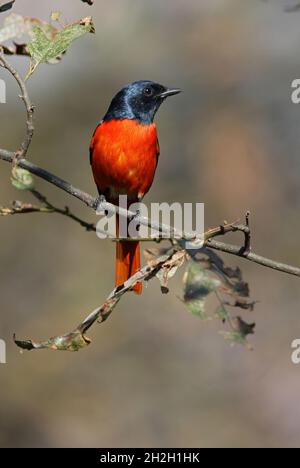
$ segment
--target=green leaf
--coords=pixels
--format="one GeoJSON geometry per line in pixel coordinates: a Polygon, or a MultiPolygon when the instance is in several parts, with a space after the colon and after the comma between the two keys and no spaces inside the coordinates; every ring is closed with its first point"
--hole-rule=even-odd
{"type": "Polygon", "coordinates": [[[20,190],[29,190],[33,188],[34,186],[34,181],[32,176],[30,172],[26,170],[19,167],[14,167],[12,171],[12,175],[11,179],[12,185],[16,188],[20,190]]]}
{"type": "Polygon", "coordinates": [[[191,313],[198,316],[200,319],[205,320],[211,319],[205,311],[205,301],[208,295],[220,286],[220,281],[212,277],[206,269],[198,262],[191,260],[188,264],[184,278],[184,302],[191,313]]]}
{"type": "Polygon", "coordinates": [[[33,41],[28,44],[28,49],[31,56],[31,63],[29,71],[26,78],[28,78],[34,72],[38,65],[55,59],[65,52],[74,40],[79,38],[89,32],[93,32],[94,30],[91,18],[90,17],[75,23],[67,26],[63,29],[55,33],[54,37],[50,38],[42,28],[38,26],[33,29],[34,37],[33,41]]]}

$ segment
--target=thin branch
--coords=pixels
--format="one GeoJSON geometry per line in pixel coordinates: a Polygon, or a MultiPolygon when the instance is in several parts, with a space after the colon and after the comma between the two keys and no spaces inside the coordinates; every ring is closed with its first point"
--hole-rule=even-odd
{"type": "Polygon", "coordinates": [[[300,277],[300,268],[279,262],[272,260],[262,256],[256,254],[252,252],[245,252],[243,247],[241,247],[209,239],[206,243],[207,247],[226,253],[241,257],[253,262],[261,265],[265,267],[269,268],[286,273],[292,275],[300,277]]]}
{"type": "Polygon", "coordinates": [[[88,231],[96,231],[96,227],[94,223],[90,223],[86,221],[74,214],[70,211],[69,207],[60,208],[52,204],[48,200],[45,196],[35,189],[31,189],[30,191],[33,196],[42,203],[42,206],[40,212],[46,212],[57,213],[67,217],[78,223],[88,231]]]}
{"type": "Polygon", "coordinates": [[[244,255],[249,254],[251,249],[251,236],[250,223],[250,214],[249,210],[246,214],[246,218],[245,220],[247,229],[244,231],[245,239],[244,248],[244,252],[243,250],[244,255]]]}
{"type": "Polygon", "coordinates": [[[86,221],[74,214],[70,211],[69,207],[60,208],[56,206],[49,202],[47,198],[35,189],[29,190],[36,199],[42,203],[42,205],[34,205],[30,203],[27,203],[16,200],[13,201],[10,207],[4,207],[0,206],[0,216],[13,215],[17,214],[40,213],[55,213],[60,214],[69,218],[78,223],[88,231],[96,231],[96,226],[94,223],[90,223],[86,221]]]}
{"type": "Polygon", "coordinates": [[[5,58],[2,50],[0,46],[0,65],[7,70],[14,77],[18,84],[21,91],[21,95],[20,96],[23,101],[25,105],[27,115],[26,124],[26,134],[24,139],[19,149],[16,153],[14,162],[26,157],[27,152],[33,137],[34,131],[33,119],[34,107],[31,102],[25,83],[19,74],[5,58]]]}
{"type": "Polygon", "coordinates": [[[37,213],[35,212],[44,213],[50,213],[54,211],[47,208],[48,207],[34,205],[30,203],[20,202],[22,201],[15,200],[14,202],[13,200],[11,207],[4,207],[0,206],[0,216],[4,216],[11,215],[20,214],[37,213]]]}
{"type": "MultiPolygon", "coordinates": [[[[204,244],[208,247],[230,254],[238,256],[272,269],[300,277],[300,268],[292,266],[263,257],[252,252],[247,252],[247,242],[250,243],[250,234],[249,225],[245,225],[225,224],[209,230],[204,233],[203,238],[205,239],[204,244]],[[214,236],[239,231],[244,232],[245,238],[245,243],[242,247],[212,240],[214,236]]],[[[33,174],[43,179],[80,200],[95,211],[99,205],[99,199],[95,198],[83,191],[75,187],[68,182],[26,160],[23,159],[18,162],[19,167],[26,169],[33,174]]],[[[103,202],[100,207],[113,213],[118,213],[129,218],[135,217],[135,213],[111,204],[107,202],[103,202]]],[[[138,221],[142,224],[164,233],[166,227],[170,233],[170,227],[153,223],[147,218],[143,217],[139,217],[138,221]]],[[[0,149],[0,159],[12,164],[15,154],[6,150],[0,149]]],[[[195,239],[195,234],[184,233],[183,241],[195,239]]],[[[177,242],[180,240],[176,238],[175,241],[177,242]]]]}

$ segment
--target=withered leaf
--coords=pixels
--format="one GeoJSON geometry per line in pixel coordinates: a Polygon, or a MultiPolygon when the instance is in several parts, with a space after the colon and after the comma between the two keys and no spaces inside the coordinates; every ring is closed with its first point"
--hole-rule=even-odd
{"type": "Polygon", "coordinates": [[[168,283],[170,278],[172,278],[180,267],[182,266],[185,260],[185,252],[181,250],[180,250],[173,256],[171,260],[165,262],[161,269],[156,273],[156,275],[160,282],[161,286],[161,290],[163,294],[165,294],[169,292],[168,283]]]}
{"type": "Polygon", "coordinates": [[[36,18],[25,16],[13,13],[4,19],[3,27],[0,30],[0,43],[7,42],[5,41],[18,39],[24,35],[29,35],[29,37],[33,37],[33,33],[32,31],[34,27],[39,26],[46,33],[51,36],[58,30],[55,27],[43,21],[36,18]]]}
{"type": "Polygon", "coordinates": [[[239,267],[233,268],[226,266],[221,257],[207,248],[205,251],[205,257],[195,255],[194,259],[201,264],[202,264],[205,269],[209,270],[219,278],[221,282],[219,290],[220,293],[228,295],[232,298],[232,302],[230,305],[238,308],[253,310],[255,303],[256,302],[249,299],[249,288],[248,283],[243,280],[242,273],[239,267]]]}
{"type": "MultiPolygon", "coordinates": [[[[152,267],[156,262],[157,258],[163,259],[165,256],[166,261],[162,267],[156,272],[154,272],[155,276],[159,279],[161,286],[161,290],[163,294],[169,293],[168,283],[169,279],[173,277],[179,267],[183,265],[186,257],[185,251],[179,250],[175,253],[169,261],[167,261],[169,257],[170,253],[173,249],[169,247],[159,247],[161,248],[145,249],[143,252],[145,258],[149,266],[152,267]]],[[[151,277],[148,278],[151,279],[151,277]]]]}
{"type": "Polygon", "coordinates": [[[146,260],[148,265],[151,267],[156,263],[157,258],[162,257],[163,260],[164,255],[166,260],[167,260],[169,256],[169,254],[171,250],[169,247],[159,247],[161,248],[157,248],[147,249],[143,250],[143,254],[146,260]]]}
{"type": "Polygon", "coordinates": [[[17,340],[14,334],[14,341],[17,346],[23,350],[44,349],[49,349],[63,351],[77,351],[82,348],[85,347],[91,343],[91,340],[78,330],[74,330],[76,331],[66,334],[68,335],[54,337],[42,342],[34,342],[31,340],[17,340]]]}
{"type": "Polygon", "coordinates": [[[215,313],[216,317],[221,319],[224,324],[227,319],[228,319],[229,315],[224,305],[223,304],[219,304],[221,305],[217,308],[215,313]]]}
{"type": "Polygon", "coordinates": [[[252,349],[252,347],[247,340],[247,335],[254,334],[255,323],[251,323],[249,324],[242,319],[243,318],[239,317],[239,316],[231,320],[232,331],[221,331],[220,334],[222,334],[225,340],[230,341],[233,345],[233,343],[237,343],[247,347],[248,349],[252,349]]]}
{"type": "Polygon", "coordinates": [[[211,319],[205,311],[205,301],[208,295],[220,286],[220,281],[212,277],[210,273],[199,263],[191,260],[188,264],[184,277],[184,302],[190,311],[194,314],[198,316],[203,320],[211,319]]]}
{"type": "Polygon", "coordinates": [[[250,323],[250,324],[246,322],[239,316],[238,316],[234,319],[234,325],[235,329],[246,337],[246,336],[250,334],[254,334],[255,323],[250,323]]]}
{"type": "Polygon", "coordinates": [[[27,48],[27,44],[18,44],[14,42],[13,45],[14,46],[2,46],[2,49],[5,55],[13,55],[28,56],[30,55],[28,50],[27,48]]]}
{"type": "MultiPolygon", "coordinates": [[[[220,318],[223,323],[227,323],[231,330],[220,332],[226,340],[233,342],[237,342],[251,348],[247,340],[247,335],[254,332],[255,324],[248,324],[239,317],[233,319],[227,307],[238,307],[242,309],[252,311],[257,301],[251,301],[249,297],[249,286],[243,279],[242,271],[238,268],[233,268],[226,266],[222,258],[213,251],[206,247],[198,251],[189,253],[195,263],[199,265],[200,271],[203,270],[202,274],[208,278],[217,277],[220,283],[211,289],[215,292],[220,304],[216,309],[214,315],[216,318],[220,318]]],[[[192,287],[190,293],[185,292],[185,296],[192,312],[197,313],[204,319],[210,319],[204,308],[205,304],[205,298],[210,292],[209,288],[198,298],[192,287]],[[195,300],[192,299],[194,294],[195,300]]],[[[205,281],[199,281],[199,283],[205,286],[205,281]]]]}

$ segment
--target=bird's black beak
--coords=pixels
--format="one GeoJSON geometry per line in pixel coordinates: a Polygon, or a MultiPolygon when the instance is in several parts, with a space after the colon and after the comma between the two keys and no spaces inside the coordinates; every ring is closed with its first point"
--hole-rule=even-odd
{"type": "Polygon", "coordinates": [[[175,88],[168,88],[160,94],[161,99],[162,98],[164,98],[174,95],[178,94],[183,91],[180,90],[182,89],[175,88]]]}

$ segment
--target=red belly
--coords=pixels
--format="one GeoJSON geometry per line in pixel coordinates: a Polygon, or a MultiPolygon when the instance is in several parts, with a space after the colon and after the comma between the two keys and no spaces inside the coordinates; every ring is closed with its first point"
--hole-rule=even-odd
{"type": "Polygon", "coordinates": [[[98,188],[101,193],[110,193],[110,199],[119,194],[127,194],[133,198],[142,197],[150,189],[155,173],[159,151],[157,139],[157,133],[155,124],[145,125],[140,124],[133,120],[126,119],[122,120],[113,120],[100,124],[95,133],[91,142],[92,160],[92,167],[94,178],[98,188]]]}

